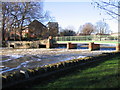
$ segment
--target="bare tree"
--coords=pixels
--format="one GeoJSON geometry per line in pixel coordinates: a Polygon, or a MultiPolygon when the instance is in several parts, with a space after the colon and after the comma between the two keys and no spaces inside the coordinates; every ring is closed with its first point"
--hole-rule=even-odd
{"type": "MultiPolygon", "coordinates": [[[[3,2],[2,5],[3,23],[2,21],[3,25],[2,23],[2,30],[4,34],[7,28],[8,30],[9,28],[9,32],[11,30],[15,30],[16,33],[16,30],[19,30],[20,36],[21,41],[22,39],[22,31],[24,30],[24,26],[29,24],[29,23],[35,19],[37,19],[39,21],[44,21],[42,20],[46,18],[46,13],[43,12],[42,3],[43,2],[3,2]]],[[[4,35],[3,33],[3,37],[5,37],[4,35]]],[[[50,15],[48,15],[47,18],[49,18],[48,16],[50,15]]]]}
{"type": "Polygon", "coordinates": [[[4,7],[6,6],[2,7],[2,22],[1,20],[2,24],[2,29],[1,27],[2,31],[1,29],[2,33],[2,40],[5,40],[5,13],[6,7],[4,7]]]}
{"type": "Polygon", "coordinates": [[[20,31],[20,38],[22,41],[22,30],[24,30],[23,26],[25,26],[26,25],[34,19],[40,19],[37,17],[43,18],[42,13],[41,15],[42,11],[41,13],[41,6],[40,8],[41,4],[41,3],[27,2],[23,2],[21,3],[17,3],[19,6],[19,14],[16,16],[20,19],[16,20],[21,22],[19,23],[20,31]]]}
{"type": "Polygon", "coordinates": [[[102,0],[91,0],[94,2],[92,4],[100,9],[105,11],[106,13],[112,17],[112,19],[114,19],[118,20],[118,17],[120,17],[120,13],[118,13],[118,9],[120,9],[120,1],[118,0],[106,0],[108,1],[102,0]]]}
{"type": "Polygon", "coordinates": [[[76,33],[71,27],[71,30],[68,26],[68,28],[62,29],[60,32],[60,36],[75,36],[76,34],[76,33]]]}
{"type": "Polygon", "coordinates": [[[80,34],[86,35],[90,35],[95,29],[95,28],[91,23],[87,23],[81,26],[80,27],[78,32],[78,36],[80,34]]]}
{"type": "Polygon", "coordinates": [[[96,28],[95,33],[98,34],[108,34],[112,31],[109,29],[109,26],[106,22],[102,21],[98,21],[97,23],[96,21],[96,28]]]}

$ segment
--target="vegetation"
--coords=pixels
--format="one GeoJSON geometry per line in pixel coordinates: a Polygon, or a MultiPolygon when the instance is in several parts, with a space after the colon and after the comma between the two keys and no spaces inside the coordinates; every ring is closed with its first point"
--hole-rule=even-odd
{"type": "Polygon", "coordinates": [[[91,24],[91,23],[87,23],[85,24],[81,26],[80,26],[78,34],[81,35],[81,34],[84,35],[91,35],[91,33],[95,31],[95,29],[94,25],[91,24]]]}
{"type": "Polygon", "coordinates": [[[20,40],[22,40],[22,31],[25,30],[26,27],[25,26],[27,25],[35,19],[42,22],[44,21],[44,22],[48,20],[50,17],[48,13],[49,12],[45,12],[44,13],[43,8],[42,2],[2,2],[2,37],[3,41],[6,40],[6,37],[10,37],[10,33],[12,32],[13,33],[14,31],[15,36],[14,40],[16,40],[17,33],[21,34],[20,35],[20,40]]]}
{"type": "Polygon", "coordinates": [[[109,30],[109,26],[106,22],[102,21],[98,21],[97,23],[96,21],[96,27],[95,25],[96,29],[96,31],[95,29],[96,34],[105,35],[103,34],[108,34],[112,31],[109,30]]]}
{"type": "Polygon", "coordinates": [[[100,35],[110,34],[111,32],[110,28],[109,30],[109,26],[105,21],[101,21],[101,20],[95,23],[97,24],[94,25],[90,24],[92,23],[87,23],[83,25],[81,25],[77,33],[77,35],[89,35],[93,34],[100,35]]]}
{"type": "Polygon", "coordinates": [[[118,56],[116,57],[115,57],[101,63],[98,64],[100,65],[93,64],[84,70],[78,70],[71,74],[60,78],[46,84],[41,85],[40,83],[40,85],[36,85],[33,87],[31,88],[34,90],[34,89],[49,88],[49,89],[52,88],[118,88],[119,86],[118,82],[119,78],[118,66],[118,62],[120,59],[120,57],[118,56]]]}
{"type": "Polygon", "coordinates": [[[60,36],[75,36],[76,34],[76,32],[72,30],[66,29],[64,29],[61,33],[60,31],[60,36]]]}

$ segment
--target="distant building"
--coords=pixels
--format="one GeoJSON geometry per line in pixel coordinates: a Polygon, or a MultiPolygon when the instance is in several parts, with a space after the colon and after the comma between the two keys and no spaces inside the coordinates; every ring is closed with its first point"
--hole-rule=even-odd
{"type": "Polygon", "coordinates": [[[120,32],[116,33],[111,33],[111,35],[109,36],[111,36],[118,39],[119,41],[120,39],[120,32]]]}
{"type": "Polygon", "coordinates": [[[35,20],[29,24],[28,27],[29,33],[28,37],[31,38],[29,37],[36,38],[47,38],[48,36],[48,31],[47,27],[40,22],[36,20],[35,20]]]}
{"type": "Polygon", "coordinates": [[[7,36],[6,38],[9,40],[20,40],[20,35],[19,28],[14,29],[16,28],[12,29],[12,30],[6,32],[7,36]]]}
{"type": "MultiPolygon", "coordinates": [[[[10,31],[6,34],[8,34],[8,40],[20,40],[20,28],[16,28],[16,30],[14,27],[14,29],[10,31]]],[[[28,32],[28,26],[24,26],[23,28],[22,26],[22,31],[23,29],[22,33],[22,37],[25,38],[25,37],[28,32]]]]}
{"type": "Polygon", "coordinates": [[[111,36],[117,36],[115,37],[119,36],[120,38],[120,32],[116,33],[111,33],[111,36]]]}
{"type": "Polygon", "coordinates": [[[23,38],[27,38],[29,34],[29,30],[28,26],[25,26],[23,31],[22,32],[22,36],[23,38]]]}
{"type": "Polygon", "coordinates": [[[58,22],[48,22],[47,27],[48,25],[49,36],[53,36],[53,37],[58,35],[58,28],[59,30],[58,22]]]}
{"type": "MultiPolygon", "coordinates": [[[[22,27],[22,38],[25,39],[37,38],[41,39],[45,39],[49,37],[50,36],[57,36],[58,34],[58,23],[56,22],[48,22],[47,26],[43,25],[42,23],[37,20],[33,20],[35,21],[32,21],[29,25],[22,27]]],[[[20,40],[20,28],[15,28],[17,29],[9,30],[5,30],[8,32],[5,33],[6,39],[7,40],[20,40]]]]}
{"type": "MultiPolygon", "coordinates": [[[[28,25],[23,27],[22,30],[23,28],[22,32],[22,36],[23,40],[25,38],[31,39],[29,38],[39,38],[43,39],[48,38],[48,31],[47,27],[40,22],[36,20],[35,20],[28,25]]],[[[6,39],[11,40],[20,40],[20,28],[15,28],[17,29],[12,29],[14,30],[10,31],[9,36],[10,37],[6,39]]]]}

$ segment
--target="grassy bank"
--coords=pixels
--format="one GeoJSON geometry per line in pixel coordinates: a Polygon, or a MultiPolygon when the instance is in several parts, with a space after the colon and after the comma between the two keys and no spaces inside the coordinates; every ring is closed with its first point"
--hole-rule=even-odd
{"type": "Polygon", "coordinates": [[[115,56],[117,57],[112,58],[97,65],[98,66],[94,65],[94,64],[83,70],[78,70],[73,73],[69,74],[64,76],[48,82],[47,84],[47,82],[44,84],[38,84],[32,87],[31,90],[38,89],[38,90],[43,88],[47,88],[51,89],[56,88],[117,88],[119,87],[118,84],[119,77],[118,76],[119,72],[118,74],[118,62],[120,59],[120,57],[119,56],[115,56]]]}

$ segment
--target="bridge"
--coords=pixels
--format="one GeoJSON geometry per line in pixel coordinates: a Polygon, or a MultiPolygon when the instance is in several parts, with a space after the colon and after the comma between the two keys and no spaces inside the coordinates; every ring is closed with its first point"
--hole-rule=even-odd
{"type": "Polygon", "coordinates": [[[113,37],[106,35],[101,36],[103,35],[96,36],[98,35],[93,36],[87,35],[89,36],[71,36],[55,37],[51,37],[51,35],[48,39],[35,41],[9,41],[8,43],[8,47],[21,48],[55,48],[60,46],[61,45],[66,45],[67,49],[73,49],[77,48],[77,44],[88,44],[89,50],[98,50],[100,49],[100,45],[103,44],[111,44],[116,45],[116,50],[119,51],[120,51],[120,37],[113,37]]]}
{"type": "Polygon", "coordinates": [[[91,35],[88,35],[84,36],[69,36],[57,37],[53,37],[53,40],[57,42],[56,43],[60,45],[61,44],[66,44],[67,45],[67,49],[72,49],[77,47],[77,44],[88,44],[89,51],[90,50],[99,50],[100,49],[100,45],[103,44],[116,45],[116,50],[119,51],[120,49],[120,37],[114,37],[107,35],[93,35],[89,36],[91,35]]]}

